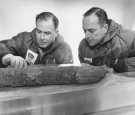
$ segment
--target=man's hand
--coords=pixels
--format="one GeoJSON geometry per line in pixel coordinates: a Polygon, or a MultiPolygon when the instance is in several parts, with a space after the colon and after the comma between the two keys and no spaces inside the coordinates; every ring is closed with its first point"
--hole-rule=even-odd
{"type": "Polygon", "coordinates": [[[13,56],[11,59],[11,67],[16,68],[20,68],[27,67],[27,63],[24,58],[23,58],[19,56],[13,56]]]}
{"type": "Polygon", "coordinates": [[[11,67],[16,68],[20,68],[27,67],[27,63],[24,58],[23,58],[19,56],[14,56],[11,54],[6,55],[5,58],[4,56],[2,60],[3,64],[4,64],[11,67]]]}

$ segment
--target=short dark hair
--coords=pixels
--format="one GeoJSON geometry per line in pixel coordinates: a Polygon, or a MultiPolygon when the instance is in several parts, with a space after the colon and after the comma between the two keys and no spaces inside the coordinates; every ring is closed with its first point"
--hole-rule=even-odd
{"type": "Polygon", "coordinates": [[[100,25],[107,24],[108,24],[108,17],[106,12],[104,12],[106,11],[98,7],[93,7],[90,9],[86,12],[85,12],[83,16],[85,17],[90,15],[94,14],[98,17],[100,25]]]}
{"type": "Polygon", "coordinates": [[[59,24],[59,20],[58,19],[53,13],[49,12],[43,12],[39,14],[36,16],[36,23],[38,19],[47,21],[48,19],[52,19],[53,23],[54,23],[55,29],[57,29],[59,24]]]}

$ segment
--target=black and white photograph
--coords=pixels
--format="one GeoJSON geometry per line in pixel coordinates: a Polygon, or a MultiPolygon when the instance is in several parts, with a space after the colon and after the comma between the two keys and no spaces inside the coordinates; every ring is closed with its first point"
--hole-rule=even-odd
{"type": "Polygon", "coordinates": [[[135,115],[135,0],[0,0],[0,115],[135,115]]]}

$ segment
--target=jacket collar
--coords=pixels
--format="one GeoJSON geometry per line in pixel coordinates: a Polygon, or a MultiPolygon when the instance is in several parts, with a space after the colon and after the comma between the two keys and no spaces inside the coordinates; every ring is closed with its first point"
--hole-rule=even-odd
{"type": "Polygon", "coordinates": [[[114,21],[110,19],[109,20],[109,27],[107,32],[105,36],[100,43],[101,44],[103,44],[107,42],[113,38],[115,37],[113,36],[117,36],[116,35],[122,28],[122,26],[114,21]]]}

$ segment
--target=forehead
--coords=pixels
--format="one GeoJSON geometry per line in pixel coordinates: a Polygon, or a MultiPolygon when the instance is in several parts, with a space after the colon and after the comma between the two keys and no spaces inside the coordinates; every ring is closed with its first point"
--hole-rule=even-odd
{"type": "Polygon", "coordinates": [[[37,28],[42,31],[50,30],[54,30],[55,29],[53,21],[51,19],[45,20],[39,20],[41,19],[37,20],[36,24],[36,28],[37,28]]]}
{"type": "Polygon", "coordinates": [[[99,20],[97,16],[93,14],[92,15],[84,17],[82,22],[83,26],[84,29],[88,29],[93,28],[91,29],[96,29],[100,28],[99,20]]]}

